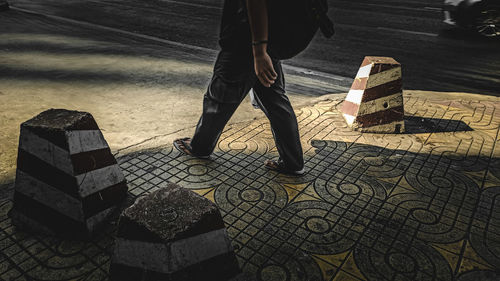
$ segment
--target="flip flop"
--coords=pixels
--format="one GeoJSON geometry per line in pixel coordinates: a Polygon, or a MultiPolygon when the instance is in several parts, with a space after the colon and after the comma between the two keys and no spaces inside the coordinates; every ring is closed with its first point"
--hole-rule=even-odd
{"type": "Polygon", "coordinates": [[[190,145],[191,139],[192,138],[185,137],[187,138],[183,138],[177,139],[173,141],[173,145],[177,150],[183,154],[202,159],[209,159],[210,156],[199,156],[194,154],[190,145]]]}
{"type": "Polygon", "coordinates": [[[277,160],[266,160],[264,163],[264,165],[267,169],[275,171],[279,173],[297,176],[303,175],[305,171],[305,169],[304,168],[300,170],[294,171],[288,169],[284,167],[283,163],[281,160],[275,161],[277,160]]]}

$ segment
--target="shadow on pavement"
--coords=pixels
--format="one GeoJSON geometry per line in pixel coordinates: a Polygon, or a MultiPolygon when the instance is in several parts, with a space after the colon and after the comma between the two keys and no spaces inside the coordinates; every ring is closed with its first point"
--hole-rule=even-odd
{"type": "Polygon", "coordinates": [[[450,132],[459,132],[472,131],[473,129],[468,126],[465,122],[458,120],[450,120],[435,118],[431,118],[415,116],[404,116],[405,124],[405,133],[408,134],[429,133],[450,132]]]}
{"type": "MultiPolygon", "coordinates": [[[[128,181],[130,195],[127,205],[136,197],[175,182],[215,202],[220,209],[243,270],[261,280],[274,280],[283,275],[289,280],[329,280],[334,276],[373,280],[467,280],[480,276],[495,276],[500,268],[500,203],[497,199],[500,195],[500,186],[491,186],[489,175],[500,178],[499,159],[489,157],[425,153],[416,153],[363,144],[317,139],[311,139],[312,149],[306,153],[306,175],[301,177],[283,176],[262,167],[263,160],[274,154],[263,141],[251,139],[243,143],[225,138],[220,144],[211,161],[190,158],[171,148],[134,153],[118,159],[128,181]]],[[[0,275],[10,280],[22,280],[21,276],[47,280],[66,280],[77,278],[84,280],[106,280],[113,247],[116,219],[91,241],[86,242],[61,240],[57,238],[34,235],[16,230],[6,215],[12,204],[10,200],[3,199],[0,203],[0,233],[3,271],[0,275]]]]}

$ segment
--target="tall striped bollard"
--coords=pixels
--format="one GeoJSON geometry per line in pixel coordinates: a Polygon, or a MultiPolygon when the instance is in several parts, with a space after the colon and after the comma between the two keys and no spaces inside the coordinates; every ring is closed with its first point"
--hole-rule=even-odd
{"type": "Polygon", "coordinates": [[[386,57],[371,57],[367,56],[364,60],[358,72],[350,90],[341,108],[341,111],[348,125],[355,130],[364,132],[383,133],[399,133],[404,132],[404,111],[402,89],[402,80],[401,65],[392,58],[386,57]]]}

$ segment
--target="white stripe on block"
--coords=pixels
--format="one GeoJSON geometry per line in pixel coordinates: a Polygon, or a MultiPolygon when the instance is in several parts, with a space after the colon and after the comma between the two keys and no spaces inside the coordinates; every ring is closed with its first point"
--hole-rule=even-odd
{"type": "Polygon", "coordinates": [[[77,221],[84,222],[84,216],[81,201],[45,183],[40,181],[26,173],[25,173],[18,169],[16,175],[16,179],[15,188],[16,192],[19,192],[56,211],[77,221]]]}
{"type": "Polygon", "coordinates": [[[15,225],[20,225],[34,231],[42,233],[48,235],[56,235],[56,233],[52,230],[44,225],[18,211],[14,208],[11,212],[10,215],[15,225]]]}
{"type": "Polygon", "coordinates": [[[394,133],[397,125],[400,125],[400,131],[398,132],[404,132],[405,128],[403,119],[399,121],[396,121],[391,123],[379,125],[377,125],[369,127],[359,127],[358,130],[362,132],[367,132],[386,133],[394,133]]]}
{"type": "Polygon", "coordinates": [[[47,140],[40,137],[28,129],[22,127],[20,135],[20,148],[25,151],[38,158],[50,165],[70,175],[74,174],[69,152],[55,145],[47,140]]]}
{"type": "Polygon", "coordinates": [[[189,266],[220,255],[228,253],[233,251],[233,249],[225,228],[224,228],[181,240],[176,241],[171,244],[172,262],[172,268],[177,268],[176,270],[188,267],[189,266]]]}
{"type": "Polygon", "coordinates": [[[353,124],[356,118],[356,117],[351,115],[345,114],[343,114],[343,116],[350,127],[353,124]]]}
{"type": "Polygon", "coordinates": [[[348,93],[345,100],[359,105],[361,102],[364,92],[364,90],[355,90],[351,89],[348,93]]]}
{"type": "Polygon", "coordinates": [[[78,191],[81,197],[86,197],[91,194],[98,192],[106,188],[114,185],[124,181],[124,176],[118,164],[114,164],[109,166],[95,170],[82,174],[75,176],[78,184],[78,191]]]}
{"type": "Polygon", "coordinates": [[[357,73],[356,78],[364,78],[369,77],[371,70],[373,66],[373,64],[369,64],[367,65],[359,68],[359,69],[357,73]]]}
{"type": "Polygon", "coordinates": [[[391,69],[371,75],[370,76],[367,82],[366,89],[372,88],[381,85],[401,78],[402,74],[401,69],[401,67],[396,67],[391,69]]]}
{"type": "Polygon", "coordinates": [[[87,228],[90,233],[93,233],[98,225],[108,218],[111,212],[113,212],[116,208],[116,206],[111,206],[111,207],[100,212],[87,219],[86,224],[87,224],[87,228]]]}
{"type": "Polygon", "coordinates": [[[100,149],[108,148],[108,145],[103,136],[100,130],[76,130],[74,131],[67,131],[66,135],[69,147],[70,154],[76,154],[78,153],[92,151],[100,149]]]}
{"type": "Polygon", "coordinates": [[[133,267],[164,273],[172,273],[183,269],[187,267],[204,261],[223,254],[229,253],[233,251],[231,243],[224,228],[165,244],[159,243],[153,243],[117,238],[115,242],[114,255],[112,263],[121,264],[133,267]]]}
{"type": "Polygon", "coordinates": [[[373,100],[362,103],[359,107],[358,116],[360,116],[377,112],[382,111],[388,110],[395,107],[403,105],[403,99],[402,92],[392,95],[373,100]],[[387,107],[383,107],[385,103],[387,103],[387,107]]]}

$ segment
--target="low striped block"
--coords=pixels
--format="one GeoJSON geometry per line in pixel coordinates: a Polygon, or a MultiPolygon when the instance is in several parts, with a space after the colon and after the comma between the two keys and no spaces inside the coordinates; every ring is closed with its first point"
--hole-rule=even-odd
{"type": "Polygon", "coordinates": [[[13,207],[10,214],[14,224],[19,227],[51,235],[75,238],[90,238],[127,195],[127,185],[123,174],[108,146],[92,115],[88,113],[61,109],[50,109],[21,124],[13,207]]]}
{"type": "Polygon", "coordinates": [[[341,107],[341,111],[348,125],[355,130],[364,132],[383,133],[399,133],[404,132],[404,111],[402,89],[402,80],[401,65],[392,58],[384,57],[365,57],[348,94],[341,107]]]}
{"type": "Polygon", "coordinates": [[[119,220],[114,252],[110,268],[111,280],[119,281],[156,280],[229,280],[241,272],[220,213],[215,204],[193,192],[173,184],[169,185],[146,196],[138,198],[134,204],[122,213],[119,220]]]}

